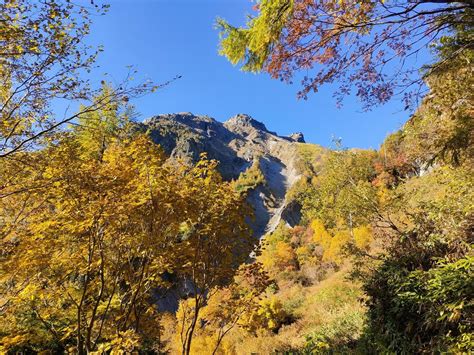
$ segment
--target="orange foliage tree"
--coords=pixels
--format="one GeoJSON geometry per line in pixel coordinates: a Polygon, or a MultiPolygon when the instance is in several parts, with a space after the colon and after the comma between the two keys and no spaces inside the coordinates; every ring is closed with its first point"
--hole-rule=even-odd
{"type": "MultiPolygon", "coordinates": [[[[218,20],[221,30],[221,54],[225,56],[234,64],[241,62],[245,71],[266,71],[273,77],[291,83],[298,70],[308,73],[302,79],[302,88],[297,95],[305,99],[310,92],[317,92],[322,84],[339,82],[339,89],[336,93],[339,102],[355,87],[357,95],[367,107],[388,101],[392,96],[404,92],[406,101],[410,101],[410,97],[416,97],[422,83],[419,76],[419,65],[410,60],[428,46],[439,40],[454,27],[472,24],[472,11],[474,6],[471,0],[459,1],[442,0],[436,1],[420,1],[310,0],[260,0],[254,8],[256,14],[250,16],[246,26],[237,28],[222,20],[218,20]]],[[[466,52],[472,45],[472,39],[468,39],[458,50],[466,52]]],[[[430,70],[436,70],[438,63],[431,63],[430,70]]]]}

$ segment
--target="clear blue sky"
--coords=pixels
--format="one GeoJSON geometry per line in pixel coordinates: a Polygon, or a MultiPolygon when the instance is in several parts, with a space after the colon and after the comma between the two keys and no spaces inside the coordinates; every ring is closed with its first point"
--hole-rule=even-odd
{"type": "Polygon", "coordinates": [[[90,42],[104,45],[104,51],[99,59],[100,72],[107,72],[118,81],[125,75],[127,65],[133,65],[141,74],[159,83],[164,82],[177,75],[183,75],[181,79],[162,90],[133,102],[142,119],[160,113],[189,112],[208,115],[222,121],[238,113],[248,113],[282,136],[298,131],[303,132],[308,142],[330,146],[332,136],[342,137],[344,145],[350,147],[377,148],[387,134],[399,128],[408,118],[408,113],[401,110],[401,104],[396,101],[369,112],[363,112],[357,98],[347,98],[342,109],[337,109],[329,86],[325,88],[305,101],[296,99],[298,84],[290,85],[271,79],[265,74],[256,74],[245,73],[234,67],[224,58],[218,55],[218,33],[214,26],[216,17],[220,16],[235,24],[242,24],[252,5],[249,0],[109,0],[111,7],[108,15],[95,17],[90,42]]]}

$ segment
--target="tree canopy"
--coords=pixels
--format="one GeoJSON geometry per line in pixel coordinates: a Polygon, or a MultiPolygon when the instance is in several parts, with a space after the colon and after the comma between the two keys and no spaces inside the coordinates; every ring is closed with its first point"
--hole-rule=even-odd
{"type": "MultiPolygon", "coordinates": [[[[207,291],[229,283],[240,264],[248,258],[255,242],[245,221],[249,213],[244,198],[230,182],[224,182],[216,170],[216,163],[203,157],[195,166],[166,163],[164,152],[145,135],[127,126],[127,108],[113,105],[84,116],[72,130],[57,135],[55,140],[42,149],[15,155],[18,159],[5,158],[0,173],[3,186],[0,201],[1,272],[0,277],[0,327],[1,351],[52,349],[62,352],[69,348],[80,354],[93,351],[130,351],[136,348],[160,347],[159,331],[160,321],[154,291],[159,288],[166,289],[172,287],[165,274],[192,285],[198,304],[191,314],[197,318],[208,297],[207,291]]],[[[103,87],[103,95],[107,94],[109,87],[103,87]]]]}
{"type": "MultiPolygon", "coordinates": [[[[322,85],[333,83],[338,87],[335,95],[340,103],[344,97],[354,92],[361,100],[366,108],[386,102],[393,97],[401,95],[407,104],[414,98],[419,98],[423,89],[420,72],[423,66],[425,71],[435,70],[439,63],[435,61],[420,63],[415,59],[425,49],[443,41],[451,29],[461,27],[472,30],[474,4],[471,0],[461,1],[422,1],[298,0],[260,0],[254,7],[245,27],[235,27],[222,19],[218,20],[222,38],[220,51],[232,64],[242,63],[242,70],[255,72],[266,71],[273,77],[290,83],[304,72],[298,97],[306,99],[311,92],[317,92],[322,85]]],[[[445,61],[473,47],[472,34],[457,43],[456,50],[447,55],[445,61]]]]}

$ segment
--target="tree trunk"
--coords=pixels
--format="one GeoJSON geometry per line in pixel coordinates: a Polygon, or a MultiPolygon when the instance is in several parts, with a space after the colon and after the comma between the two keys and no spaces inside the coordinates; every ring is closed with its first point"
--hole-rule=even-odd
{"type": "Polygon", "coordinates": [[[81,312],[79,307],[77,314],[78,319],[77,322],[77,336],[76,334],[77,340],[77,351],[78,355],[85,355],[83,340],[82,336],[81,325],[81,312]]]}
{"type": "Polygon", "coordinates": [[[190,327],[187,332],[186,337],[183,348],[183,354],[188,355],[190,354],[190,350],[192,342],[192,339],[196,324],[197,324],[199,310],[200,308],[199,302],[199,298],[198,295],[195,299],[195,306],[193,318],[190,327]]]}

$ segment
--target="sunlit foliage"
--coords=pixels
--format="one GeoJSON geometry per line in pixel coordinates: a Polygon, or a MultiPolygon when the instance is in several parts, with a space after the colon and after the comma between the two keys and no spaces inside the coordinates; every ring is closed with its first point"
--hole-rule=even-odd
{"type": "MultiPolygon", "coordinates": [[[[242,63],[242,70],[255,72],[266,71],[273,77],[291,83],[300,71],[305,73],[301,80],[302,88],[298,93],[298,97],[307,98],[309,93],[318,91],[322,85],[335,83],[339,85],[336,95],[340,101],[353,91],[363,102],[366,107],[386,102],[395,95],[403,93],[406,103],[413,103],[413,98],[419,98],[421,81],[418,74],[419,64],[408,60],[441,39],[450,29],[462,27],[472,29],[472,14],[473,6],[471,1],[370,1],[348,0],[335,1],[295,0],[262,0],[257,2],[245,26],[235,27],[222,19],[218,19],[221,35],[221,53],[233,64],[242,63]],[[437,3],[435,7],[428,3],[437,3]]],[[[449,61],[454,56],[472,48],[472,37],[465,36],[452,44],[453,52],[445,51],[445,56],[449,61]]],[[[440,62],[426,63],[431,70],[438,70],[440,62]]]]}
{"type": "Polygon", "coordinates": [[[1,284],[2,300],[1,343],[4,351],[55,349],[61,351],[70,348],[79,353],[94,351],[125,350],[159,346],[159,316],[152,289],[170,286],[161,275],[171,273],[191,282],[196,289],[195,298],[203,297],[206,290],[229,282],[240,263],[246,259],[253,247],[250,231],[244,221],[247,211],[243,199],[230,183],[224,183],[215,169],[216,163],[204,158],[194,166],[168,164],[160,148],[144,135],[124,130],[127,116],[120,116],[118,108],[110,108],[105,115],[86,117],[73,132],[63,134],[47,148],[25,155],[26,161],[34,159],[42,162],[41,169],[32,175],[8,176],[16,171],[14,161],[1,173],[6,177],[5,194],[1,200],[2,230],[2,261],[1,284]],[[28,205],[20,211],[10,206],[28,205]]]}

